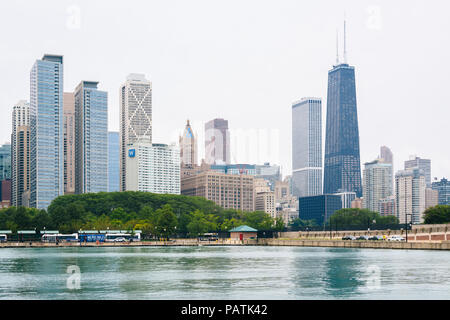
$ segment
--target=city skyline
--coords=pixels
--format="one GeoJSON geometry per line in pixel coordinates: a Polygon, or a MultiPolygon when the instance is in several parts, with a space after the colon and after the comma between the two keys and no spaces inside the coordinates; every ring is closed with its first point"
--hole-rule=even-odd
{"type": "MultiPolygon", "coordinates": [[[[183,64],[185,54],[168,56],[177,63],[170,67],[169,61],[151,52],[150,58],[130,49],[150,48],[136,42],[124,51],[128,59],[122,59],[120,64],[112,64],[110,59],[120,59],[120,52],[110,52],[108,57],[97,44],[98,57],[77,50],[64,39],[58,44],[48,40],[37,44],[34,39],[29,51],[8,35],[5,44],[15,56],[11,61],[1,60],[0,66],[11,78],[1,86],[8,89],[0,100],[2,107],[9,112],[18,100],[28,99],[26,71],[36,58],[47,52],[60,53],[65,56],[65,72],[64,91],[73,90],[80,79],[88,78],[100,80],[103,89],[109,93],[109,131],[118,131],[119,121],[118,88],[127,74],[131,72],[143,72],[157,86],[154,106],[155,140],[167,143],[175,142],[179,132],[186,119],[205,121],[219,117],[229,120],[231,132],[238,128],[274,128],[280,131],[280,163],[284,177],[291,172],[290,102],[309,95],[321,97],[326,104],[326,71],[335,59],[335,31],[337,26],[342,31],[343,14],[304,29],[300,28],[310,19],[302,22],[284,38],[276,41],[274,32],[285,30],[286,24],[277,27],[269,36],[277,50],[272,50],[266,55],[259,55],[241,42],[242,38],[236,38],[240,49],[237,54],[232,54],[230,60],[241,62],[256,54],[257,63],[239,70],[232,68],[234,75],[238,70],[248,85],[245,92],[236,89],[242,85],[242,79],[235,79],[236,83],[229,81],[229,71],[219,66],[215,57],[216,47],[209,48],[209,59],[204,60],[205,55],[195,56],[198,48],[181,41],[182,49],[188,49],[188,62],[183,64]],[[199,68],[200,74],[214,80],[208,87],[206,96],[194,88],[204,83],[195,76],[190,85],[181,74],[192,74],[188,71],[195,66],[199,68]],[[240,97],[230,104],[231,95],[227,93],[221,101],[211,100],[211,94],[217,94],[226,78],[231,93],[240,97]],[[264,69],[270,77],[265,76],[261,73],[253,73],[253,67],[270,66],[264,69]],[[220,68],[213,78],[204,68],[213,66],[220,68]],[[290,52],[285,63],[280,63],[282,52],[290,52]],[[93,61],[97,68],[77,68],[93,61]],[[162,73],[164,68],[172,77],[170,82],[162,73]],[[257,77],[264,77],[266,84],[262,87],[257,77]],[[303,40],[312,45],[306,51],[303,40]],[[266,112],[271,108],[277,109],[277,114],[266,112]],[[281,74],[287,75],[286,80],[280,81],[281,74]],[[177,100],[183,96],[183,108],[177,100]],[[248,117],[256,112],[260,113],[253,118],[248,117]],[[258,86],[269,90],[257,90],[258,86]],[[311,55],[318,56],[311,61],[311,55]],[[314,80],[308,80],[315,73],[314,80]],[[287,43],[288,38],[294,42],[287,43]]],[[[408,70],[413,61],[423,61],[431,51],[439,52],[437,59],[425,59],[430,62],[426,67],[415,64],[416,71],[422,73],[428,70],[445,74],[447,66],[435,67],[437,62],[448,53],[448,49],[432,39],[425,39],[425,31],[419,32],[411,22],[418,17],[427,18],[433,8],[428,8],[420,2],[408,6],[405,15],[405,25],[411,28],[402,44],[405,48],[395,47],[397,52],[387,49],[395,43],[388,31],[395,34],[405,29],[393,24],[393,15],[399,8],[380,4],[383,20],[381,29],[367,27],[370,15],[367,11],[370,3],[353,4],[347,12],[349,60],[357,67],[357,91],[361,154],[361,163],[375,159],[380,145],[389,146],[395,156],[394,168],[402,168],[409,155],[416,154],[433,162],[432,177],[446,177],[450,174],[446,162],[450,155],[432,137],[445,134],[443,122],[447,115],[443,104],[436,101],[448,101],[447,94],[439,89],[443,84],[427,77],[433,84],[432,88],[420,79],[413,85],[401,71],[408,70]],[[427,50],[418,48],[411,50],[413,34],[428,43],[427,50]],[[396,136],[396,131],[408,132],[408,142],[396,136]],[[383,115],[385,120],[371,121],[376,112],[383,115]],[[389,79],[385,78],[380,66],[391,72],[389,79]],[[376,55],[381,55],[383,64],[372,59],[376,55]],[[402,56],[406,61],[398,59],[407,52],[412,56],[402,56]],[[430,103],[426,108],[422,108],[425,102],[430,103]],[[393,92],[388,86],[396,87],[393,92]]],[[[79,5],[82,19],[80,29],[67,28],[67,5],[62,4],[54,9],[61,13],[60,20],[49,20],[56,25],[61,24],[60,35],[67,35],[76,44],[85,33],[91,31],[92,16],[99,8],[95,5],[79,5]]],[[[229,52],[236,32],[221,30],[221,19],[217,23],[208,19],[215,31],[220,30],[218,39],[225,39],[225,51],[229,52]]],[[[10,141],[11,124],[9,117],[1,120],[0,141],[10,141]]],[[[261,33],[246,26],[244,37],[254,36],[252,45],[258,48],[262,45],[261,33]]],[[[164,51],[180,43],[173,40],[161,43],[160,33],[156,32],[156,39],[152,48],[160,48],[164,51]]],[[[277,17],[282,13],[287,15],[287,8],[297,8],[295,4],[288,1],[275,12],[277,17]]],[[[426,28],[435,28],[437,24],[448,24],[445,20],[434,19],[426,28]]],[[[314,4],[306,7],[298,5],[309,13],[318,11],[314,4]]],[[[336,6],[330,2],[330,7],[322,15],[329,17],[336,6]]],[[[261,4],[261,17],[268,14],[268,5],[261,4]]],[[[20,29],[15,37],[26,39],[31,35],[23,35],[20,29]]],[[[24,13],[31,9],[42,11],[31,3],[24,13]]],[[[198,44],[198,37],[189,34],[194,43],[198,44]]],[[[113,13],[121,7],[111,3],[113,13]]],[[[10,10],[18,10],[18,5],[11,4],[10,10]]],[[[193,132],[201,132],[203,128],[193,127],[193,132]]],[[[198,24],[194,24],[187,28],[197,30],[198,24]]],[[[136,9],[129,15],[140,16],[136,9]]],[[[247,3],[242,10],[247,13],[249,8],[247,3]]],[[[238,16],[236,24],[240,25],[242,16],[238,16]]],[[[255,23],[261,23],[260,18],[254,17],[255,23]]],[[[217,45],[217,41],[213,39],[209,43],[217,45]]],[[[176,28],[169,30],[185,33],[176,28]]],[[[36,28],[46,30],[46,25],[36,28]]],[[[199,149],[199,158],[204,153],[199,149]]],[[[114,30],[114,26],[106,25],[114,30]]]]}

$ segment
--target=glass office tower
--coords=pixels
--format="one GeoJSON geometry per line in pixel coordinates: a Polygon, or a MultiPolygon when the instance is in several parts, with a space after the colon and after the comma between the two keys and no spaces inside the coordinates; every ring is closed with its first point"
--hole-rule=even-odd
{"type": "Polygon", "coordinates": [[[108,132],[108,192],[115,192],[120,190],[119,166],[120,151],[119,136],[119,132],[108,132]]]}
{"type": "Polygon", "coordinates": [[[362,196],[360,156],[358,124],[355,79],[355,72],[354,67],[344,63],[333,67],[328,74],[328,88],[327,111],[326,135],[325,152],[324,175],[324,186],[323,190],[324,194],[330,194],[342,192],[355,192],[358,198],[362,196]]]}
{"type": "Polygon", "coordinates": [[[58,55],[44,55],[42,59],[36,61],[32,68],[30,75],[30,206],[40,209],[46,209],[50,204],[53,199],[64,193],[64,182],[63,131],[63,57],[58,55]]]}
{"type": "Polygon", "coordinates": [[[292,174],[293,190],[293,195],[300,197],[304,197],[318,195],[322,194],[322,123],[321,98],[304,98],[301,100],[292,104],[292,158],[293,170],[292,174]]]}
{"type": "Polygon", "coordinates": [[[107,92],[101,91],[97,89],[98,82],[82,81],[77,87],[75,91],[75,194],[108,191],[108,132],[107,92]]]}

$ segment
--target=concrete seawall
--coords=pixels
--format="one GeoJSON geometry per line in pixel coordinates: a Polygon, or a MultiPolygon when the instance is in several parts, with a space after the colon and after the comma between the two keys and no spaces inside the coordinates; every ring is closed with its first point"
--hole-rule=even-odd
{"type": "Polygon", "coordinates": [[[50,248],[59,247],[63,248],[68,247],[144,247],[167,246],[286,246],[309,247],[325,247],[348,248],[367,248],[390,249],[405,249],[428,250],[450,250],[450,241],[432,242],[407,242],[369,241],[361,241],[357,240],[353,241],[333,240],[303,239],[269,239],[247,240],[243,241],[227,239],[222,239],[218,241],[201,241],[199,242],[195,239],[179,239],[171,241],[146,241],[126,243],[84,243],[81,245],[78,243],[60,243],[57,245],[54,243],[48,243],[36,242],[32,243],[26,242],[23,243],[19,242],[0,243],[0,248],[50,248]]]}
{"type": "Polygon", "coordinates": [[[259,245],[278,246],[291,246],[314,247],[327,247],[350,248],[367,248],[390,249],[406,249],[429,250],[450,250],[450,241],[440,242],[399,242],[377,241],[361,241],[357,240],[353,241],[333,240],[305,240],[283,239],[259,239],[258,241],[259,245]]]}

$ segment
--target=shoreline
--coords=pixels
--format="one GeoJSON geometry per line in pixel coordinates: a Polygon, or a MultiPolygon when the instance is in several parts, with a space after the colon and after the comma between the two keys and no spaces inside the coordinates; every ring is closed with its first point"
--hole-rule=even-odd
{"type": "Polygon", "coordinates": [[[173,246],[175,247],[182,246],[280,246],[303,247],[318,247],[376,249],[401,249],[424,250],[450,250],[450,241],[432,242],[390,242],[386,241],[342,240],[310,239],[269,239],[247,240],[242,241],[227,239],[216,241],[198,241],[195,239],[178,239],[166,241],[145,241],[120,243],[112,242],[97,243],[93,242],[83,243],[60,242],[58,245],[54,243],[30,242],[13,242],[0,243],[0,248],[54,248],[59,247],[63,248],[72,247],[161,247],[173,246]]]}

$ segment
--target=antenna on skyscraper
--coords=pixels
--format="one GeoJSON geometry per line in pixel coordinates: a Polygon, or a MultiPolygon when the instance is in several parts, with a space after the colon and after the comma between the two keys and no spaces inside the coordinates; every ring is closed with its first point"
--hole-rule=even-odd
{"type": "Polygon", "coordinates": [[[339,65],[339,53],[338,38],[338,28],[336,28],[336,65],[339,65]]]}
{"type": "Polygon", "coordinates": [[[346,22],[345,13],[344,16],[344,63],[347,63],[347,59],[346,42],[346,22]]]}

